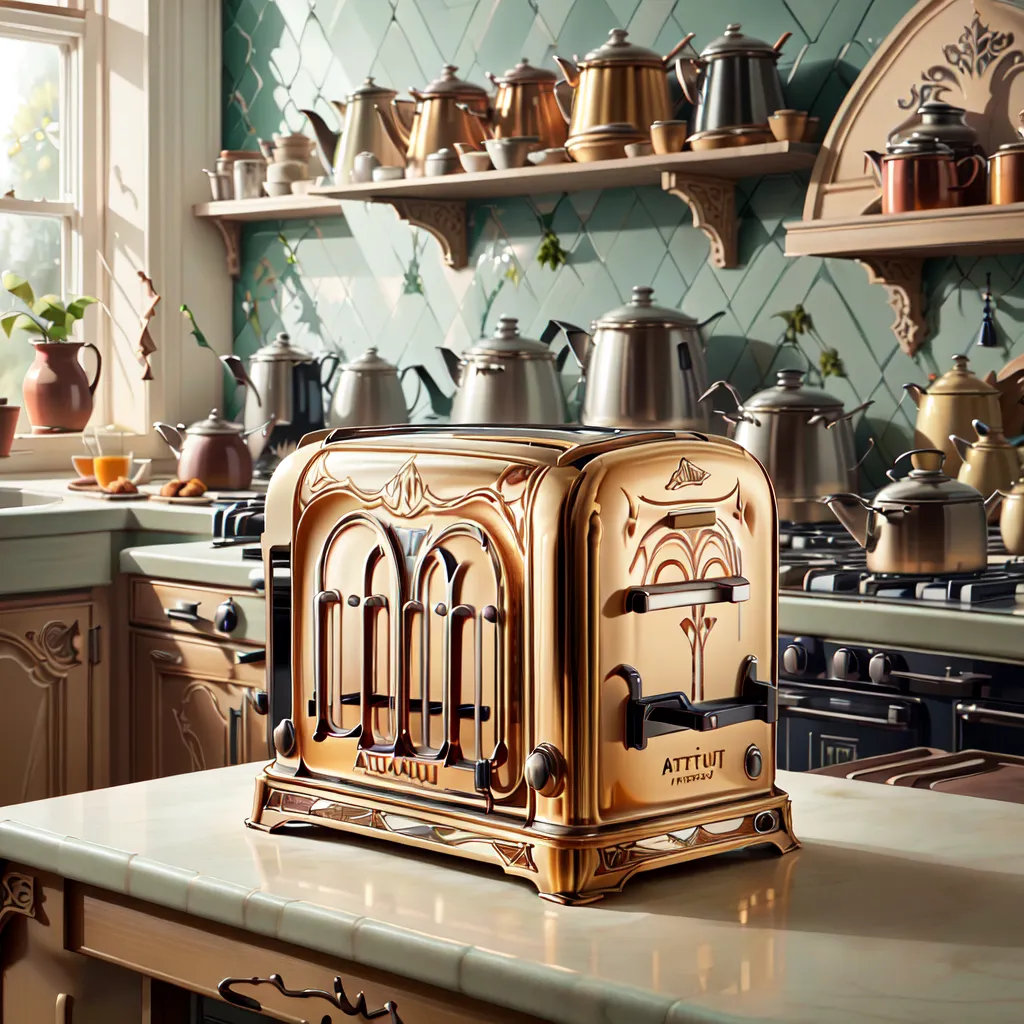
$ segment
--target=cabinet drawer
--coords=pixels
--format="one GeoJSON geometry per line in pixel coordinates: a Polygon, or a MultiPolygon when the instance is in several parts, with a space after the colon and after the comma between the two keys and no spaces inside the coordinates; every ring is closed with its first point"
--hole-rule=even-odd
{"type": "Polygon", "coordinates": [[[266,642],[265,598],[250,591],[237,591],[171,582],[154,581],[136,577],[131,580],[129,613],[131,624],[189,635],[261,645],[266,642]],[[215,629],[214,620],[218,607],[231,599],[237,613],[238,624],[229,634],[215,629]]]}

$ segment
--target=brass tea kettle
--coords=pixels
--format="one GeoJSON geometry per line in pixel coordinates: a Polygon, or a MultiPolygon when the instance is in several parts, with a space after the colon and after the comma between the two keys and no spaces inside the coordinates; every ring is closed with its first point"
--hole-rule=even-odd
{"type": "Polygon", "coordinates": [[[395,91],[376,84],[372,77],[367,77],[362,85],[347,97],[346,101],[331,101],[344,121],[344,130],[340,133],[332,131],[322,117],[313,110],[306,109],[300,110],[310,121],[315,131],[322,163],[333,171],[335,184],[341,185],[348,184],[356,155],[363,152],[372,152],[382,165],[405,165],[405,146],[397,147],[381,118],[394,118],[391,102],[397,95],[395,91]]]}
{"type": "MultiPolygon", "coordinates": [[[[957,477],[960,482],[970,485],[984,495],[1010,489],[1020,477],[1021,467],[1017,450],[1007,440],[1001,430],[991,428],[976,418],[972,423],[977,437],[976,441],[970,442],[956,435],[950,437],[962,460],[957,477]]],[[[991,509],[989,519],[995,521],[997,510],[991,509]]]]}
{"type": "Polygon", "coordinates": [[[689,33],[664,57],[649,49],[630,43],[626,29],[611,29],[607,43],[588,53],[579,62],[558,56],[553,58],[564,74],[565,87],[556,89],[556,97],[572,137],[611,123],[627,123],[645,134],[653,122],[672,119],[672,108],[666,71],[694,35],[689,33]]]}

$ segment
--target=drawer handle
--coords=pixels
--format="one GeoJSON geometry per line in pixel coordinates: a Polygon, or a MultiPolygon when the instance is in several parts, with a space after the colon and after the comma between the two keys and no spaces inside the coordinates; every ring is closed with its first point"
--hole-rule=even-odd
{"type": "MultiPolygon", "coordinates": [[[[383,1007],[375,1010],[367,1010],[364,993],[358,993],[353,1004],[347,999],[341,977],[335,977],[333,983],[333,993],[315,989],[291,990],[285,986],[280,975],[273,974],[266,978],[225,978],[217,986],[218,995],[228,1003],[257,1012],[263,1010],[260,1002],[254,998],[233,991],[234,985],[271,985],[287,998],[304,999],[322,999],[349,1017],[360,1017],[367,1021],[388,1017],[392,1024],[402,1024],[395,1002],[387,1001],[383,1007]]],[[[324,1015],[323,1024],[331,1024],[331,1018],[324,1015]]]]}
{"type": "Polygon", "coordinates": [[[264,664],[266,661],[266,648],[247,652],[236,652],[235,657],[235,665],[256,664],[264,664]]]}
{"type": "Polygon", "coordinates": [[[718,603],[739,603],[749,599],[751,585],[744,577],[713,578],[665,584],[651,584],[628,588],[625,597],[625,611],[643,614],[651,611],[703,604],[718,603]]]}
{"type": "Polygon", "coordinates": [[[199,621],[198,610],[201,602],[179,600],[174,607],[165,610],[165,614],[168,619],[183,621],[194,623],[199,621]]]}
{"type": "Polygon", "coordinates": [[[160,649],[156,649],[149,652],[153,661],[165,662],[173,664],[182,664],[184,658],[180,653],[176,653],[160,649]]]}

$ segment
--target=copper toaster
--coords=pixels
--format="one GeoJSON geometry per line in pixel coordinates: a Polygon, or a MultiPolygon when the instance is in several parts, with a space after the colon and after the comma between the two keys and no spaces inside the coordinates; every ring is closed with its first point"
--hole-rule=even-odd
{"type": "Polygon", "coordinates": [[[784,852],[795,848],[788,797],[775,786],[777,561],[777,512],[770,482],[758,461],[731,440],[692,433],[403,426],[310,435],[279,467],[269,486],[262,552],[267,565],[289,551],[292,577],[292,714],[274,729],[275,760],[258,776],[250,826],[271,830],[290,823],[310,823],[493,863],[532,882],[544,898],[580,904],[619,890],[633,874],[702,856],[768,842],[784,852]]]}

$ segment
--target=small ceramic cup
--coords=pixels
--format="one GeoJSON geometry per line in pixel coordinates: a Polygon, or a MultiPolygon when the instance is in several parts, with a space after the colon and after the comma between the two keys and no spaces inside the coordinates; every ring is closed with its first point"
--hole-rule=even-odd
{"type": "Polygon", "coordinates": [[[405,177],[405,167],[394,165],[383,165],[375,168],[372,173],[372,180],[375,182],[382,182],[400,180],[405,177]]]}
{"type": "Polygon", "coordinates": [[[367,183],[374,180],[374,171],[380,166],[380,162],[376,155],[368,150],[355,155],[349,181],[353,183],[367,183]]]}
{"type": "Polygon", "coordinates": [[[678,120],[654,121],[650,128],[651,141],[654,152],[660,155],[666,155],[681,152],[687,136],[688,126],[686,121],[678,120]]]}
{"type": "Polygon", "coordinates": [[[459,159],[464,171],[471,173],[489,171],[492,167],[492,163],[490,155],[486,152],[470,150],[459,152],[459,159]]]}
{"type": "Polygon", "coordinates": [[[453,149],[443,148],[435,152],[428,154],[424,161],[424,176],[443,176],[457,171],[459,167],[459,156],[453,149]]]}
{"type": "Polygon", "coordinates": [[[267,182],[277,184],[283,183],[290,185],[292,181],[302,180],[308,176],[308,167],[305,162],[295,161],[285,161],[269,164],[267,168],[267,182]]]}
{"type": "Polygon", "coordinates": [[[563,147],[539,150],[530,153],[527,158],[530,163],[536,166],[547,166],[570,162],[570,158],[567,150],[563,147]]]}
{"type": "Polygon", "coordinates": [[[782,142],[798,142],[803,140],[808,118],[807,111],[785,109],[777,111],[768,118],[770,128],[776,140],[782,142]]]}
{"type": "Polygon", "coordinates": [[[624,148],[627,157],[634,158],[649,156],[654,152],[652,142],[641,142],[626,144],[624,148]]]}
{"type": "Polygon", "coordinates": [[[9,456],[12,448],[21,409],[17,406],[8,404],[7,399],[3,397],[0,401],[0,458],[5,458],[9,456]]]}

